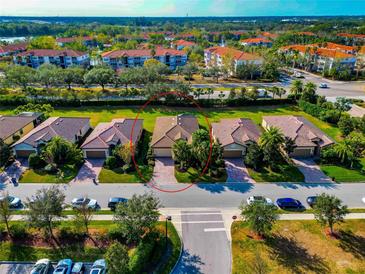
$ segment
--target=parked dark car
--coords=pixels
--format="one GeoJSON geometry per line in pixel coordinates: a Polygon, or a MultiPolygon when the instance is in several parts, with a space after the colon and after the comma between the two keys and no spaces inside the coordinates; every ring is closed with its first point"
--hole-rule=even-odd
{"type": "Polygon", "coordinates": [[[309,206],[312,207],[316,204],[317,196],[308,196],[306,200],[309,206]]]}
{"type": "Polygon", "coordinates": [[[119,203],[123,203],[127,202],[127,199],[125,198],[117,197],[113,197],[109,199],[108,203],[108,207],[113,211],[114,211],[119,203]]]}
{"type": "Polygon", "coordinates": [[[278,198],[276,202],[279,208],[280,207],[282,209],[303,209],[304,207],[299,200],[298,200],[291,198],[278,198]]]}

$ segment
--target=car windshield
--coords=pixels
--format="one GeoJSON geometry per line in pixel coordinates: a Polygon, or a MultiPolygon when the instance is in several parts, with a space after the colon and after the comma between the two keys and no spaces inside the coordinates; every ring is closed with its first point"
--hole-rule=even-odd
{"type": "Polygon", "coordinates": [[[47,265],[43,263],[40,264],[38,264],[34,266],[34,270],[40,271],[41,270],[47,265]]]}
{"type": "Polygon", "coordinates": [[[94,269],[89,273],[92,274],[98,274],[102,271],[99,269],[94,269]]]}
{"type": "Polygon", "coordinates": [[[88,204],[90,201],[90,199],[86,198],[84,202],[86,204],[88,204]]]}
{"type": "Polygon", "coordinates": [[[254,200],[259,201],[265,200],[264,199],[264,197],[262,196],[254,196],[254,200]]]}
{"type": "Polygon", "coordinates": [[[8,199],[9,202],[12,202],[15,198],[11,196],[9,196],[8,199]]]}

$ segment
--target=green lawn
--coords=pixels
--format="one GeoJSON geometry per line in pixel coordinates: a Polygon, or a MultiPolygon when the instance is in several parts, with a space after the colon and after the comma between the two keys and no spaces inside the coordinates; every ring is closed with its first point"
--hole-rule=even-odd
{"type": "MultiPolygon", "coordinates": [[[[102,183],[145,183],[145,181],[141,178],[140,177],[137,171],[131,172],[126,174],[124,173],[123,172],[121,168],[119,168],[112,170],[103,167],[99,176],[99,182],[102,183]]],[[[144,166],[139,166],[139,168],[143,176],[146,179],[147,183],[152,176],[153,170],[153,169],[146,165],[144,166]]]]}
{"type": "Polygon", "coordinates": [[[328,273],[359,274],[364,273],[365,265],[365,220],[346,220],[346,222],[340,225],[336,225],[335,229],[338,233],[338,239],[329,238],[324,232],[324,228],[315,221],[287,221],[279,221],[274,225],[272,234],[263,240],[256,240],[251,237],[251,233],[246,223],[242,221],[234,222],[231,227],[232,245],[232,259],[233,257],[232,270],[232,274],[270,273],[274,274],[279,273],[287,274],[294,273],[328,273]]]}
{"type": "Polygon", "coordinates": [[[256,171],[250,168],[247,168],[250,176],[257,182],[304,182],[304,175],[300,172],[298,168],[292,165],[287,165],[281,164],[280,167],[281,170],[277,172],[273,172],[273,171],[266,167],[259,171],[256,171]]]}
{"type": "Polygon", "coordinates": [[[365,158],[361,158],[361,165],[355,169],[350,169],[345,167],[332,165],[320,165],[321,169],[325,174],[331,178],[335,177],[335,181],[340,182],[365,182],[365,173],[360,171],[362,168],[365,172],[365,158]]]}
{"type": "MultiPolygon", "coordinates": [[[[263,115],[288,115],[290,114],[301,115],[305,117],[333,138],[339,141],[340,137],[340,134],[339,130],[331,125],[309,115],[300,110],[296,106],[286,105],[281,106],[249,106],[229,108],[205,108],[204,112],[208,117],[210,122],[216,122],[223,118],[252,118],[257,124],[261,124],[263,115]]],[[[121,106],[119,107],[90,107],[68,108],[58,108],[50,115],[55,116],[90,117],[92,126],[96,125],[100,122],[105,122],[110,121],[114,118],[130,117],[131,118],[136,117],[137,113],[139,112],[140,106],[121,106]]],[[[189,113],[197,115],[201,126],[207,127],[204,116],[195,108],[171,107],[155,107],[151,106],[146,108],[145,111],[140,114],[139,118],[144,119],[144,127],[148,132],[153,132],[156,117],[167,115],[175,115],[181,113],[189,113]]],[[[0,108],[0,114],[12,114],[12,108],[0,108]]]]}
{"type": "Polygon", "coordinates": [[[76,176],[78,172],[78,168],[71,166],[68,165],[61,168],[61,170],[64,175],[65,176],[61,177],[57,174],[49,174],[46,172],[42,170],[36,170],[30,169],[24,172],[19,182],[22,183],[68,183],[76,176]]]}
{"type": "Polygon", "coordinates": [[[206,183],[215,182],[226,182],[227,178],[227,174],[225,173],[220,177],[218,178],[210,176],[207,174],[205,174],[201,177],[199,177],[200,173],[195,169],[194,168],[190,168],[185,172],[181,172],[176,169],[178,168],[175,168],[175,176],[178,182],[181,183],[191,183],[208,182],[206,183]]]}

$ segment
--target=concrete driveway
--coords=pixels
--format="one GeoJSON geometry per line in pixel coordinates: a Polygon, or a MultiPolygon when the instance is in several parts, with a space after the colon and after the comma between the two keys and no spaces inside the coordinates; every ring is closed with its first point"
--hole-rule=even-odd
{"type": "Polygon", "coordinates": [[[160,157],[155,158],[155,163],[153,175],[151,183],[159,185],[174,184],[178,183],[175,177],[175,171],[174,162],[172,158],[166,157],[160,157]]]}
{"type": "Polygon", "coordinates": [[[305,182],[308,183],[332,183],[332,180],[321,171],[319,166],[311,159],[303,159],[295,158],[297,159],[293,159],[294,163],[296,164],[298,168],[303,174],[305,178],[305,182]]]}
{"type": "Polygon", "coordinates": [[[85,183],[93,183],[93,180],[98,178],[99,175],[103,166],[105,159],[86,159],[82,167],[80,169],[77,176],[70,182],[73,183],[78,183],[76,184],[85,183]]]}
{"type": "MultiPolygon", "coordinates": [[[[174,274],[207,273],[212,274],[229,274],[231,267],[230,243],[227,237],[227,233],[230,233],[230,227],[226,227],[223,219],[222,212],[218,210],[199,210],[194,211],[181,211],[180,222],[182,231],[181,231],[184,247],[182,256],[173,273],[174,274]]],[[[177,216],[173,216],[173,218],[177,218],[177,216]]]]}
{"type": "Polygon", "coordinates": [[[243,162],[242,158],[226,158],[225,160],[227,176],[227,182],[242,182],[255,183],[255,181],[250,177],[246,167],[245,166],[243,162]]]}

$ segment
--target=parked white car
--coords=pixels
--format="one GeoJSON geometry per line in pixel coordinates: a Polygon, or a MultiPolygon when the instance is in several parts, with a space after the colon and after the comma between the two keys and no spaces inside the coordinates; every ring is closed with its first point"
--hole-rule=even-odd
{"type": "Polygon", "coordinates": [[[105,274],[106,272],[106,261],[103,259],[99,259],[94,262],[90,271],[90,274],[105,274]]]}
{"type": "Polygon", "coordinates": [[[273,204],[272,200],[266,197],[262,196],[250,196],[247,200],[247,204],[249,205],[255,202],[262,202],[268,204],[273,204]]]}
{"type": "Polygon", "coordinates": [[[48,259],[41,259],[36,262],[31,271],[30,274],[48,274],[51,268],[51,261],[48,259]]]}
{"type": "Polygon", "coordinates": [[[365,205],[365,195],[362,199],[362,201],[365,205]]]}
{"type": "Polygon", "coordinates": [[[319,87],[322,88],[328,88],[328,85],[325,83],[320,83],[319,87]]]}
{"type": "Polygon", "coordinates": [[[11,208],[18,208],[22,205],[21,200],[20,198],[14,196],[10,196],[11,195],[7,196],[1,196],[0,198],[0,201],[2,201],[7,197],[9,206],[11,208]]]}
{"type": "Polygon", "coordinates": [[[88,207],[86,208],[94,209],[94,210],[98,208],[98,204],[96,200],[95,199],[91,199],[86,197],[80,197],[78,198],[74,198],[72,201],[72,208],[75,209],[81,208],[84,206],[88,207]]]}

